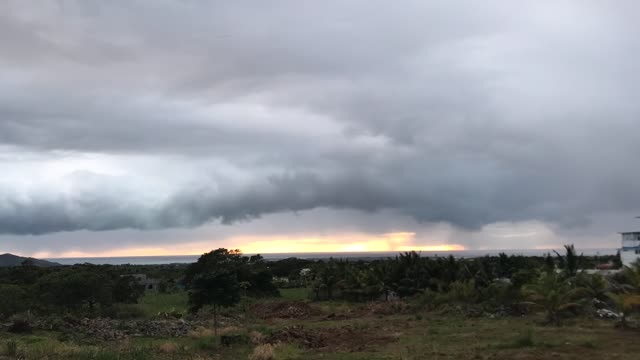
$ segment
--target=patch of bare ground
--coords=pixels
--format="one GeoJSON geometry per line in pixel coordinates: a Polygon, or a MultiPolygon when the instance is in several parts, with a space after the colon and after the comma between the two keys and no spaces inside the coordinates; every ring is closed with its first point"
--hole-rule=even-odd
{"type": "Polygon", "coordinates": [[[405,314],[411,311],[409,307],[404,301],[380,301],[376,302],[370,302],[356,307],[350,308],[345,311],[334,312],[327,315],[323,320],[344,320],[357,319],[374,316],[385,316],[405,314]]]}
{"type": "Polygon", "coordinates": [[[257,317],[263,319],[307,319],[316,316],[322,315],[322,310],[306,302],[267,302],[265,303],[257,303],[252,305],[251,312],[257,317]]]}
{"type": "Polygon", "coordinates": [[[394,333],[383,333],[378,329],[368,329],[356,328],[352,326],[346,326],[334,328],[316,328],[312,329],[301,326],[290,326],[272,333],[265,342],[273,344],[282,343],[296,343],[307,349],[311,349],[330,352],[340,351],[341,352],[352,352],[371,351],[397,340],[400,334],[394,333]]]}

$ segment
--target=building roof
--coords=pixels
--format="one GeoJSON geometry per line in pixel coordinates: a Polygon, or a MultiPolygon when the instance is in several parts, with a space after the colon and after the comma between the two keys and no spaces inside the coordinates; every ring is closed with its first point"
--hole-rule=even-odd
{"type": "Polygon", "coordinates": [[[622,235],[631,234],[640,234],[640,231],[635,231],[631,232],[624,232],[618,233],[622,235]]]}

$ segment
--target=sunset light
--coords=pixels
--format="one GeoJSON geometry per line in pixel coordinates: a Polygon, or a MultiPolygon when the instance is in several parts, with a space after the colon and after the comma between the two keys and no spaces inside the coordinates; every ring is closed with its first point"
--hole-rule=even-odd
{"type": "Polygon", "coordinates": [[[456,251],[465,250],[464,246],[457,244],[437,244],[422,243],[416,239],[416,234],[412,232],[394,232],[379,234],[351,233],[338,235],[310,236],[247,236],[231,238],[218,242],[203,241],[164,246],[125,248],[101,252],[71,251],[64,252],[42,251],[34,254],[35,257],[48,258],[114,257],[135,256],[165,256],[178,254],[185,255],[198,255],[212,250],[219,247],[225,247],[231,249],[239,249],[244,253],[252,254],[287,253],[371,252],[414,251],[456,251]]]}

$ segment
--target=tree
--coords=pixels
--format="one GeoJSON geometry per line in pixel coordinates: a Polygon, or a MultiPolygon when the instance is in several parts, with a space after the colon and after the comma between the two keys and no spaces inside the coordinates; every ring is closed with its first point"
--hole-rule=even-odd
{"type": "Polygon", "coordinates": [[[567,280],[563,277],[555,272],[551,273],[543,272],[539,277],[535,283],[525,286],[525,293],[534,305],[540,306],[546,311],[548,322],[558,326],[561,324],[561,314],[565,311],[579,305],[574,301],[579,298],[580,294],[579,289],[573,289],[567,280]]]}
{"type": "Polygon", "coordinates": [[[546,258],[545,256],[544,268],[546,272],[554,272],[555,270],[555,263],[553,258],[550,253],[547,253],[546,258]]]}
{"type": "Polygon", "coordinates": [[[68,268],[48,274],[39,279],[37,286],[41,299],[47,304],[70,309],[88,306],[89,310],[93,310],[96,305],[107,306],[113,304],[113,279],[97,267],[91,266],[81,266],[68,268]]]}
{"type": "Polygon", "coordinates": [[[613,265],[615,269],[619,269],[623,267],[620,250],[619,249],[616,253],[616,254],[613,259],[613,265]]]}
{"type": "Polygon", "coordinates": [[[241,291],[239,275],[244,272],[243,266],[248,262],[246,258],[243,258],[238,250],[231,251],[221,248],[205,254],[200,257],[196,263],[190,265],[186,271],[185,282],[189,288],[189,303],[191,312],[195,312],[206,305],[212,305],[214,314],[214,331],[217,336],[218,318],[219,308],[232,306],[239,302],[241,298],[241,291]]]}
{"type": "Polygon", "coordinates": [[[338,274],[338,266],[337,262],[333,259],[329,259],[327,262],[321,261],[318,262],[314,271],[316,276],[315,281],[313,287],[316,294],[316,298],[319,297],[321,292],[326,291],[327,297],[329,299],[333,299],[334,291],[341,277],[338,274]]]}
{"type": "Polygon", "coordinates": [[[569,276],[574,276],[577,274],[579,257],[577,256],[575,248],[573,244],[569,245],[564,245],[565,251],[565,257],[564,257],[554,250],[559,260],[561,265],[569,276]]]}
{"type": "Polygon", "coordinates": [[[115,282],[113,289],[113,298],[115,302],[133,304],[137,303],[139,298],[143,295],[145,290],[143,285],[139,284],[134,277],[130,276],[120,276],[115,282]]]}
{"type": "Polygon", "coordinates": [[[608,297],[612,300],[617,311],[620,317],[620,324],[621,328],[626,329],[628,328],[627,317],[632,310],[636,308],[640,307],[640,295],[636,295],[624,293],[618,294],[608,293],[608,297]]]}
{"type": "Polygon", "coordinates": [[[576,283],[581,289],[585,296],[592,299],[597,299],[603,301],[607,299],[608,284],[604,277],[598,274],[591,275],[584,273],[580,273],[576,278],[576,283]]]}
{"type": "Polygon", "coordinates": [[[218,318],[219,308],[232,306],[239,302],[241,298],[240,284],[237,279],[236,275],[231,271],[220,269],[219,269],[196,275],[191,284],[191,290],[189,293],[189,304],[192,311],[196,311],[205,305],[211,305],[214,313],[214,332],[217,336],[218,318]]]}
{"type": "Polygon", "coordinates": [[[0,319],[6,318],[14,314],[27,310],[29,305],[27,293],[23,288],[17,285],[0,284],[0,305],[0,319]]]}

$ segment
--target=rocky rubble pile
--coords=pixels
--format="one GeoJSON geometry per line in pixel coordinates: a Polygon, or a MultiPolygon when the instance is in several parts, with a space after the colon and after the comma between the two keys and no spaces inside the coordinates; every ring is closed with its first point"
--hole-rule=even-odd
{"type": "Polygon", "coordinates": [[[258,317],[263,319],[276,318],[288,319],[291,318],[302,319],[323,314],[321,310],[305,302],[275,302],[273,303],[262,303],[254,304],[250,311],[258,317]]]}
{"type": "Polygon", "coordinates": [[[608,309],[600,309],[596,310],[596,317],[603,319],[614,320],[615,320],[619,319],[619,315],[616,313],[608,309]]]}
{"type": "Polygon", "coordinates": [[[105,318],[85,318],[80,320],[69,318],[64,319],[46,320],[34,324],[35,327],[45,329],[53,329],[78,334],[97,339],[108,340],[122,339],[130,336],[143,337],[185,337],[194,329],[202,324],[180,320],[117,320],[105,318]]]}
{"type": "Polygon", "coordinates": [[[267,337],[265,342],[270,344],[287,343],[297,343],[305,348],[312,349],[321,349],[335,351],[344,351],[348,352],[365,351],[374,347],[396,341],[401,334],[391,332],[390,329],[374,329],[356,328],[352,326],[347,326],[336,328],[322,328],[312,329],[301,326],[290,326],[273,332],[270,336],[267,337]]]}

